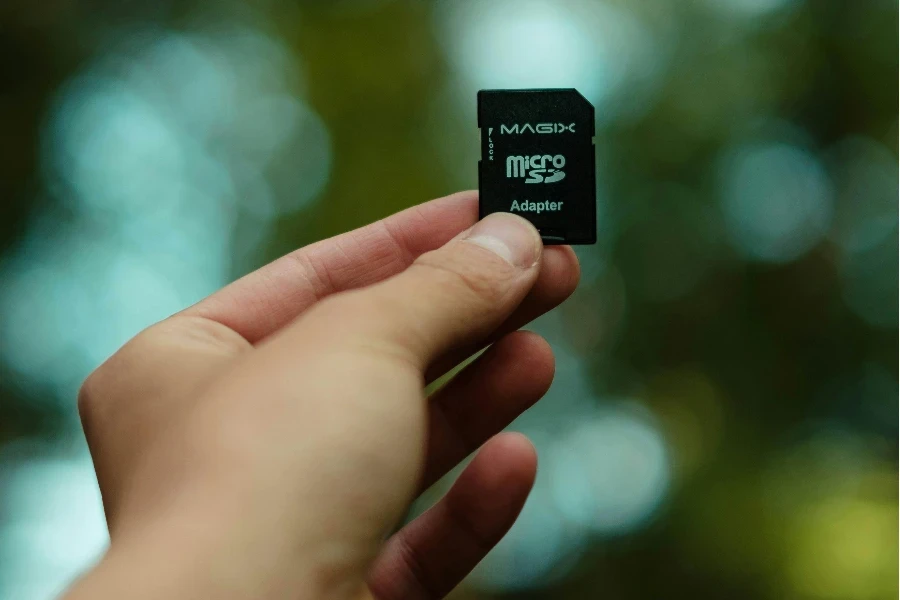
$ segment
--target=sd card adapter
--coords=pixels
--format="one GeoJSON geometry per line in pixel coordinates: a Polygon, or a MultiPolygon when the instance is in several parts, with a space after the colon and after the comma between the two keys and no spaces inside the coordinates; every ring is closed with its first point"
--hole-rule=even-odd
{"type": "Polygon", "coordinates": [[[495,212],[509,212],[522,216],[534,224],[546,244],[592,244],[596,242],[596,205],[594,133],[594,108],[576,89],[526,89],[522,90],[482,90],[478,92],[478,125],[481,130],[482,157],[479,163],[479,218],[495,212]]]}

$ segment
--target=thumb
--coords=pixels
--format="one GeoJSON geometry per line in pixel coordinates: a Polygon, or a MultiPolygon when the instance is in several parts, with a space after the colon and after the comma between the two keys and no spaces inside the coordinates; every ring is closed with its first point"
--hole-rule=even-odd
{"type": "Polygon", "coordinates": [[[369,346],[374,343],[388,351],[401,353],[423,371],[436,358],[453,348],[477,342],[487,336],[503,322],[521,302],[536,281],[543,244],[537,231],[526,219],[507,213],[493,213],[437,250],[421,255],[403,272],[378,284],[339,296],[323,303],[322,312],[334,311],[333,319],[319,313],[318,323],[341,323],[342,340],[351,343],[356,339],[369,346]]]}

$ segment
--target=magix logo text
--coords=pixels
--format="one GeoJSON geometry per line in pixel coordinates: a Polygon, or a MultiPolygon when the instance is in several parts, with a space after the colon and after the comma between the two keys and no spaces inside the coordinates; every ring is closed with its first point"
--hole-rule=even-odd
{"type": "Polygon", "coordinates": [[[531,133],[546,134],[570,132],[575,134],[575,122],[568,125],[560,123],[539,123],[534,126],[528,122],[524,124],[514,124],[510,126],[501,123],[500,130],[500,134],[518,134],[531,133]]]}

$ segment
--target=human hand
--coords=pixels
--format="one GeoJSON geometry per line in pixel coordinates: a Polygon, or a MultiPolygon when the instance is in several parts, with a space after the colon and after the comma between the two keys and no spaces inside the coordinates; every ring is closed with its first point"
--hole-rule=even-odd
{"type": "Polygon", "coordinates": [[[540,336],[515,330],[566,299],[578,282],[578,263],[570,247],[543,247],[533,226],[515,215],[493,215],[477,224],[477,195],[469,191],[426,203],[364,228],[298,250],[237,281],[194,306],[141,332],[92,374],[81,389],[79,407],[100,484],[111,537],[110,549],[100,563],[71,590],[69,598],[377,598],[381,600],[440,598],[452,589],[508,530],[525,501],[536,471],[535,451],[521,434],[496,434],[544,394],[553,376],[553,352],[540,336]],[[479,452],[444,498],[422,516],[384,540],[416,496],[481,445],[479,452]],[[491,342],[486,352],[428,399],[424,386],[491,342]]]}

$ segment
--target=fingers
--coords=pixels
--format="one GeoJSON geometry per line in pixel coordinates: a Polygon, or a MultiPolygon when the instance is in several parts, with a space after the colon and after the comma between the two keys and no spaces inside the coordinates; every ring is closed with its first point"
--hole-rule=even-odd
{"type": "Polygon", "coordinates": [[[533,447],[523,435],[510,433],[496,436],[482,449],[442,500],[391,538],[373,567],[369,580],[371,592],[379,600],[430,600],[442,598],[455,587],[505,534],[518,516],[533,484],[536,471],[536,455],[533,447]]]}
{"type": "Polygon", "coordinates": [[[295,338],[298,344],[304,344],[312,337],[324,337],[327,333],[320,328],[329,325],[332,337],[337,335],[343,347],[378,348],[381,355],[391,355],[404,360],[422,372],[438,356],[452,349],[478,343],[499,326],[517,308],[536,281],[543,244],[535,228],[519,216],[496,212],[482,220],[463,234],[439,249],[420,256],[408,269],[387,281],[322,304],[315,318],[301,319],[297,324],[295,338]]]}
{"type": "Polygon", "coordinates": [[[403,270],[419,255],[439,247],[476,222],[478,197],[477,192],[469,191],[455,194],[410,208],[378,222],[295,251],[249,274],[186,310],[181,314],[203,317],[223,324],[254,344],[283,327],[319,300],[331,294],[368,285],[385,279],[403,270]]]}
{"type": "Polygon", "coordinates": [[[428,450],[421,488],[427,488],[490,438],[499,432],[544,395],[552,382],[554,370],[554,358],[549,344],[537,334],[521,331],[506,335],[431,397],[429,417],[428,450]]]}
{"type": "MultiPolygon", "coordinates": [[[[299,249],[249,274],[182,312],[185,316],[199,316],[227,326],[253,344],[281,329],[319,300],[335,293],[363,287],[386,279],[404,270],[411,262],[424,253],[438,248],[476,222],[478,211],[478,195],[469,190],[419,205],[362,228],[299,249]]],[[[570,247],[554,246],[545,249],[538,279],[531,293],[493,339],[514,330],[559,304],[572,293],[578,280],[578,262],[570,247]]],[[[438,376],[492,340],[484,340],[445,357],[428,378],[438,376]]]]}

